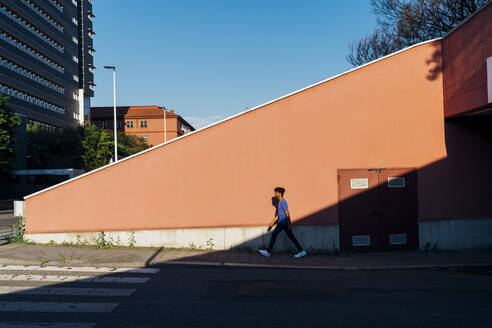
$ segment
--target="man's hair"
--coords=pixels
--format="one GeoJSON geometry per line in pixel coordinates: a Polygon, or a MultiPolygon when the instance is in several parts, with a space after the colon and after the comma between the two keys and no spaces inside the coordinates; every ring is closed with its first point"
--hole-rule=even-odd
{"type": "Polygon", "coordinates": [[[285,189],[282,187],[277,187],[273,190],[276,192],[282,193],[280,194],[283,196],[285,192],[285,189]]]}

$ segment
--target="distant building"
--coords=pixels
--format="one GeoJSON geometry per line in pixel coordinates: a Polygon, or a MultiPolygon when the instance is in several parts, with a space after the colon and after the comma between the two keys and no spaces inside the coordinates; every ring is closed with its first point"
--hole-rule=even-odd
{"type": "MultiPolygon", "coordinates": [[[[164,127],[164,113],[165,108],[157,106],[119,106],[117,109],[117,127],[119,131],[123,131],[129,135],[135,135],[139,137],[150,145],[157,145],[164,142],[164,128],[166,129],[166,140],[168,141],[195,130],[193,126],[172,110],[166,110],[166,126],[164,127]]],[[[90,116],[91,124],[94,124],[101,128],[113,129],[114,115],[114,111],[113,107],[91,107],[90,112],[90,116]]]]}
{"type": "Polygon", "coordinates": [[[92,12],[92,0],[55,0],[45,1],[23,0],[1,0],[0,8],[0,94],[10,97],[9,105],[15,112],[21,115],[27,125],[36,122],[46,128],[73,126],[83,123],[84,109],[88,111],[93,94],[93,37],[92,20],[94,16],[92,12]]]}

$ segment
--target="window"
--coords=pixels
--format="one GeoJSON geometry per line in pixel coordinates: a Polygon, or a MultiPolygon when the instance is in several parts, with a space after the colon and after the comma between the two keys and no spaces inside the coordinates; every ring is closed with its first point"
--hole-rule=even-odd
{"type": "Polygon", "coordinates": [[[33,49],[26,46],[26,44],[4,31],[0,30],[0,38],[8,43],[33,57],[42,62],[62,73],[64,72],[64,67],[47,57],[43,54],[33,49]]]}
{"type": "Polygon", "coordinates": [[[31,8],[34,12],[40,16],[56,28],[61,32],[63,32],[63,25],[61,24],[57,21],[45,11],[42,9],[35,3],[31,0],[21,0],[24,4],[31,8]]]}
{"type": "Polygon", "coordinates": [[[134,126],[134,122],[132,121],[127,121],[126,123],[126,127],[129,128],[133,128],[134,126]]]}
{"type": "Polygon", "coordinates": [[[10,87],[6,85],[0,84],[0,88],[1,92],[7,95],[12,96],[26,102],[28,102],[36,105],[56,112],[61,114],[65,114],[65,108],[48,102],[26,93],[20,90],[10,87]]]}
{"type": "Polygon", "coordinates": [[[2,13],[17,23],[21,26],[41,39],[59,51],[63,53],[64,49],[62,45],[43,32],[35,26],[30,23],[21,16],[12,11],[9,7],[0,8],[0,13],[2,13]]]}
{"type": "Polygon", "coordinates": [[[74,62],[78,63],[79,62],[78,57],[74,55],[72,58],[74,62]]]}
{"type": "Polygon", "coordinates": [[[99,127],[101,128],[105,128],[106,130],[107,126],[107,121],[100,121],[99,123],[99,127]]]}
{"type": "Polygon", "coordinates": [[[79,77],[77,75],[73,75],[73,80],[78,82],[79,81],[79,77]]]}
{"type": "Polygon", "coordinates": [[[55,6],[60,12],[63,12],[63,6],[59,1],[55,0],[49,0],[49,2],[55,6]]]}
{"type": "Polygon", "coordinates": [[[182,124],[181,127],[182,131],[186,133],[190,132],[191,130],[189,126],[182,124]]]}
{"type": "Polygon", "coordinates": [[[141,135],[140,137],[143,141],[147,142],[148,140],[148,135],[141,135]]]}
{"type": "Polygon", "coordinates": [[[78,44],[78,39],[74,36],[72,36],[72,41],[76,44],[78,44]]]}
{"type": "Polygon", "coordinates": [[[48,87],[62,94],[66,93],[65,92],[64,88],[57,84],[44,78],[22,66],[16,64],[7,59],[0,56],[0,65],[21,75],[38,83],[48,87]]]}
{"type": "Polygon", "coordinates": [[[74,17],[72,17],[72,20],[73,24],[78,25],[78,22],[76,18],[74,17]]]}
{"type": "Polygon", "coordinates": [[[141,121],[140,122],[140,127],[143,128],[147,128],[147,121],[145,120],[141,121]]]}

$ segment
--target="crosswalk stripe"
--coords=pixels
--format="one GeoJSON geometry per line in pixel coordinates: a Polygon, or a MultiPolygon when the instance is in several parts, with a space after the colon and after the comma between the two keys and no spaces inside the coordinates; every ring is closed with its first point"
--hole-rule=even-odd
{"type": "Polygon", "coordinates": [[[100,312],[110,312],[114,310],[119,303],[91,303],[69,302],[43,302],[21,301],[0,301],[0,312],[100,312]]]}
{"type": "Polygon", "coordinates": [[[33,266],[11,265],[0,265],[0,270],[7,270],[30,271],[59,271],[82,272],[91,272],[114,273],[119,273],[123,272],[134,273],[153,274],[158,272],[161,270],[157,268],[123,268],[101,267],[75,267],[45,266],[33,266]]]}
{"type": "Polygon", "coordinates": [[[96,327],[98,323],[85,323],[63,322],[56,322],[58,323],[50,322],[0,322],[0,327],[5,328],[89,328],[96,327]]]}
{"type": "Polygon", "coordinates": [[[25,281],[48,282],[85,282],[108,283],[132,283],[139,284],[147,282],[151,278],[143,277],[124,277],[102,276],[97,276],[93,277],[89,276],[66,276],[44,275],[33,275],[29,274],[25,275],[9,274],[0,274],[0,281],[25,281]]]}
{"type": "Polygon", "coordinates": [[[13,294],[11,293],[26,295],[45,295],[68,296],[129,296],[135,292],[135,289],[107,288],[85,288],[63,287],[48,287],[18,286],[0,286],[0,295],[13,294]]]}

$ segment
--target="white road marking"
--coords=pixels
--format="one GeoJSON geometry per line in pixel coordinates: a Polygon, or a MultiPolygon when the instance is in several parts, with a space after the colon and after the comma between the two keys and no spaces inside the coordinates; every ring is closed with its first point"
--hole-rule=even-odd
{"type": "Polygon", "coordinates": [[[5,328],[87,328],[96,327],[98,323],[85,323],[63,322],[54,323],[52,322],[0,322],[0,327],[5,328]]]}
{"type": "Polygon", "coordinates": [[[62,303],[56,302],[41,302],[19,301],[0,301],[0,312],[111,312],[117,307],[119,303],[76,303],[66,302],[62,303]]]}
{"type": "Polygon", "coordinates": [[[0,281],[25,281],[48,282],[85,282],[108,283],[132,283],[139,284],[147,282],[151,278],[139,277],[123,277],[101,276],[97,276],[93,277],[89,276],[65,276],[43,275],[33,275],[29,274],[25,275],[11,274],[0,274],[0,281]]]}
{"type": "Polygon", "coordinates": [[[33,266],[11,265],[0,265],[0,270],[7,270],[30,271],[59,271],[82,272],[90,272],[113,273],[119,273],[123,272],[136,273],[152,274],[156,273],[161,270],[157,268],[123,268],[101,267],[70,267],[48,266],[33,266]]]}
{"type": "Polygon", "coordinates": [[[69,296],[129,296],[135,292],[135,289],[106,288],[83,288],[61,287],[43,287],[21,286],[0,286],[0,295],[5,295],[14,293],[24,295],[46,295],[69,296]]]}

